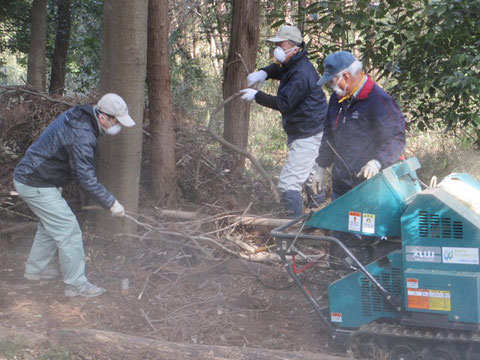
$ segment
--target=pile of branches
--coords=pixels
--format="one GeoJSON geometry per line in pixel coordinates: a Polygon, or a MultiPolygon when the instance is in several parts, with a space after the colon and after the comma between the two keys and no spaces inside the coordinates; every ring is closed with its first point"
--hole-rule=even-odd
{"type": "Polygon", "coordinates": [[[38,92],[26,86],[2,86],[0,89],[0,188],[5,189],[12,189],[12,174],[15,166],[26,150],[44,130],[53,119],[74,104],[75,98],[70,102],[38,96],[38,92]]]}

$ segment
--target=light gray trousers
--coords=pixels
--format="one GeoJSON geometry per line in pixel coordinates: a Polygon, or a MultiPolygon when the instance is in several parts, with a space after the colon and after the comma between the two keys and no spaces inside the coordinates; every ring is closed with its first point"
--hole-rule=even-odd
{"type": "Polygon", "coordinates": [[[310,137],[293,141],[288,147],[289,155],[282,169],[279,177],[278,186],[279,191],[283,193],[290,190],[298,191],[302,191],[302,186],[305,182],[308,184],[313,172],[315,161],[318,156],[323,132],[310,137]]]}
{"type": "Polygon", "coordinates": [[[53,259],[58,248],[60,267],[65,283],[76,287],[84,284],[87,280],[85,276],[85,257],[81,229],[75,216],[60,192],[56,187],[41,188],[28,186],[14,180],[14,185],[19,195],[27,204],[39,220],[37,230],[26,266],[25,272],[35,275],[41,274],[53,259]]]}

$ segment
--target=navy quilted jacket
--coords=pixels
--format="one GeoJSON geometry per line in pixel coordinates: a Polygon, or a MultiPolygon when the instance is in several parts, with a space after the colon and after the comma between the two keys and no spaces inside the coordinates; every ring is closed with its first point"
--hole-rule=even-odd
{"type": "Polygon", "coordinates": [[[95,173],[94,158],[97,140],[100,135],[100,130],[94,113],[93,106],[86,105],[82,106],[76,106],[59,115],[45,130],[41,135],[28,149],[24,157],[16,167],[14,173],[15,180],[26,185],[36,187],[60,187],[64,186],[73,180],[81,186],[105,208],[110,208],[115,201],[115,197],[99,182],[95,173]]]}
{"type": "Polygon", "coordinates": [[[309,137],[317,134],[323,130],[325,122],[327,109],[327,104],[325,95],[321,87],[316,84],[319,79],[319,75],[307,56],[307,51],[304,49],[297,53],[284,65],[272,64],[262,69],[267,72],[268,78],[280,80],[280,82],[276,96],[270,95],[258,90],[255,98],[256,102],[264,106],[280,111],[282,115],[282,124],[284,129],[287,134],[289,143],[297,139],[309,137]]]}

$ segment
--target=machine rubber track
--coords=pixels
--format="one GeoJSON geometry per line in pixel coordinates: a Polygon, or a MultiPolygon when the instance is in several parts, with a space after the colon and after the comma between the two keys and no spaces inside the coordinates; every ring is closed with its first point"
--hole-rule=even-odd
{"type": "Polygon", "coordinates": [[[425,328],[407,326],[391,323],[374,323],[365,325],[353,333],[350,342],[350,346],[356,356],[360,358],[371,359],[414,360],[480,360],[480,332],[473,332],[443,329],[425,328]]]}

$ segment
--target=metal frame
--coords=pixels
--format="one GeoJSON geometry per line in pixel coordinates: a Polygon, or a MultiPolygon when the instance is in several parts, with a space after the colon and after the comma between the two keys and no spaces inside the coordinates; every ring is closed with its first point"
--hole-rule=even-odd
{"type": "Polygon", "coordinates": [[[325,312],[326,308],[321,308],[301,282],[297,275],[293,270],[292,264],[287,260],[286,256],[296,252],[297,253],[294,243],[298,240],[303,240],[326,241],[333,243],[340,247],[343,251],[353,262],[360,273],[362,273],[396,311],[401,312],[402,310],[401,305],[392,296],[366,269],[354,255],[339,239],[329,236],[318,236],[302,234],[304,223],[299,232],[295,233],[286,232],[289,228],[301,221],[307,221],[310,215],[309,213],[295,219],[272,230],[270,234],[276,239],[277,245],[277,252],[281,259],[282,264],[320,317],[322,324],[325,329],[333,339],[340,335],[350,335],[353,331],[339,329],[333,326],[329,320],[329,312],[325,312]],[[287,242],[291,239],[291,243],[287,242]]]}

